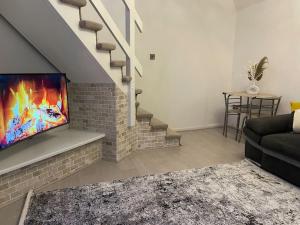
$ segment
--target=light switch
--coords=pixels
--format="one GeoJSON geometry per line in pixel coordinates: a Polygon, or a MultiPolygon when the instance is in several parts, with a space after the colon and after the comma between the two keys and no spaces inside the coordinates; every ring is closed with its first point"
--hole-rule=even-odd
{"type": "Polygon", "coordinates": [[[150,56],[150,60],[155,60],[156,56],[155,54],[151,53],[150,56]]]}

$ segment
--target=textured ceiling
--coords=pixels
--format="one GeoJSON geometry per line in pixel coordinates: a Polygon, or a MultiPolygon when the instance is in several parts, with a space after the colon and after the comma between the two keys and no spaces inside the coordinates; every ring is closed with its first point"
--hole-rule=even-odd
{"type": "Polygon", "coordinates": [[[240,10],[254,4],[264,1],[265,0],[234,0],[235,4],[237,10],[240,10]]]}

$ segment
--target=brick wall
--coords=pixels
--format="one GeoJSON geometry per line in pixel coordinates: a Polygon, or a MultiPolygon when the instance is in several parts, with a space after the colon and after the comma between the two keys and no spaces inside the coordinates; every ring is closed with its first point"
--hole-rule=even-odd
{"type": "Polygon", "coordinates": [[[134,127],[129,127],[128,118],[128,97],[118,88],[116,88],[116,114],[117,142],[117,161],[118,161],[127,156],[137,149],[137,131],[136,126],[134,127]]]}
{"type": "Polygon", "coordinates": [[[115,89],[114,84],[83,84],[71,83],[68,90],[69,98],[70,120],[70,125],[72,128],[85,129],[91,130],[103,133],[106,135],[103,142],[103,158],[108,159],[114,159],[116,154],[116,129],[114,129],[116,123],[116,119],[115,115],[116,111],[115,97],[115,89]]]}
{"type": "Polygon", "coordinates": [[[0,176],[0,208],[22,197],[27,194],[30,189],[38,189],[48,184],[52,183],[70,175],[91,164],[101,158],[102,145],[101,141],[97,141],[77,148],[42,161],[0,176]]]}
{"type": "Polygon", "coordinates": [[[70,112],[71,127],[75,128],[92,130],[106,134],[103,144],[103,158],[109,160],[118,161],[125,157],[135,150],[137,143],[135,127],[131,128],[128,127],[128,100],[126,95],[118,88],[113,84],[95,84],[71,83],[68,90],[69,94],[70,112]]]}

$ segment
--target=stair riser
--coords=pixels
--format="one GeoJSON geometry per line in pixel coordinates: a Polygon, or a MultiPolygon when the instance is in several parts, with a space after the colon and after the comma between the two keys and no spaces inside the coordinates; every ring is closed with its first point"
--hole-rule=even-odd
{"type": "Polygon", "coordinates": [[[166,135],[166,140],[179,140],[180,142],[181,138],[182,137],[167,137],[166,135]]]}
{"type": "Polygon", "coordinates": [[[98,44],[96,46],[97,50],[102,51],[106,51],[111,52],[109,51],[114,51],[116,48],[117,47],[109,45],[106,45],[102,44],[104,45],[98,44]]]}
{"type": "Polygon", "coordinates": [[[113,63],[113,62],[109,65],[113,68],[118,68],[123,69],[121,68],[125,67],[125,64],[113,63]]]}
{"type": "Polygon", "coordinates": [[[113,51],[116,49],[105,48],[99,47],[95,47],[98,49],[96,50],[108,52],[113,51]]]}
{"type": "Polygon", "coordinates": [[[166,127],[151,127],[151,131],[167,131],[168,128],[166,127]]]}
{"type": "Polygon", "coordinates": [[[166,136],[166,142],[175,143],[177,143],[180,147],[181,145],[181,137],[170,137],[166,136]]]}
{"type": "Polygon", "coordinates": [[[148,124],[149,126],[152,118],[153,117],[141,117],[137,116],[137,121],[140,122],[147,122],[148,124]]]}
{"type": "Polygon", "coordinates": [[[164,147],[178,147],[182,144],[180,144],[180,140],[178,139],[166,139],[166,146],[164,147]]]}

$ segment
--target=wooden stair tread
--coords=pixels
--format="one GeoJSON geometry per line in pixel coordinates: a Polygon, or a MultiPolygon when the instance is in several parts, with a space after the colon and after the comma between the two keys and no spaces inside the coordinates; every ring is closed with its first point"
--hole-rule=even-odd
{"type": "Polygon", "coordinates": [[[66,4],[72,5],[81,8],[79,7],[83,7],[86,6],[87,2],[86,0],[59,0],[62,2],[66,4]]]}
{"type": "Polygon", "coordinates": [[[104,26],[99,23],[87,20],[81,20],[79,23],[80,28],[81,28],[94,31],[96,32],[102,30],[103,27],[104,26]]]}
{"type": "Polygon", "coordinates": [[[163,122],[155,118],[152,118],[150,125],[153,131],[154,130],[167,130],[168,128],[168,124],[163,123],[163,122]]]}
{"type": "Polygon", "coordinates": [[[143,108],[138,108],[136,115],[137,119],[152,119],[153,115],[153,114],[147,111],[142,109],[143,108]]]}
{"type": "Polygon", "coordinates": [[[174,131],[170,129],[167,130],[166,139],[180,139],[181,137],[181,135],[175,131],[174,131]]]}
{"type": "Polygon", "coordinates": [[[97,42],[96,47],[98,50],[108,51],[112,51],[116,49],[116,45],[111,43],[98,43],[97,42]]]}
{"type": "Polygon", "coordinates": [[[123,76],[122,78],[122,82],[125,83],[130,83],[132,79],[132,77],[130,76],[123,76]]]}
{"type": "Polygon", "coordinates": [[[111,61],[110,66],[113,67],[118,67],[122,68],[122,67],[126,66],[126,62],[121,60],[117,60],[115,61],[111,61]]]}
{"type": "Polygon", "coordinates": [[[135,92],[136,97],[137,95],[142,94],[143,90],[142,92],[142,89],[136,89],[135,92]]]}

